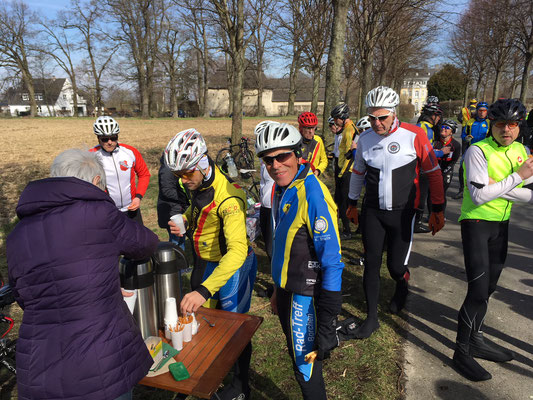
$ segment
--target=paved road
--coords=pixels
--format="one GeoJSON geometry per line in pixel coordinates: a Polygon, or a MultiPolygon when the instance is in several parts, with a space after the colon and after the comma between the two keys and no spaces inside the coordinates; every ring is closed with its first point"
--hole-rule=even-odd
{"type": "MultiPolygon", "coordinates": [[[[479,361],[493,376],[492,380],[476,383],[466,380],[453,369],[451,360],[455,343],[457,312],[467,294],[459,223],[460,200],[454,200],[448,197],[447,226],[433,238],[430,234],[416,234],[410,262],[411,276],[411,291],[407,305],[410,330],[407,334],[405,370],[407,381],[406,388],[407,400],[455,399],[533,399],[533,228],[533,205],[514,204],[511,220],[508,258],[496,291],[491,298],[486,319],[485,334],[494,341],[515,351],[518,355],[517,359],[508,363],[498,364],[483,360],[479,361]]],[[[457,170],[453,185],[447,193],[452,195],[457,192],[457,170]]]]}

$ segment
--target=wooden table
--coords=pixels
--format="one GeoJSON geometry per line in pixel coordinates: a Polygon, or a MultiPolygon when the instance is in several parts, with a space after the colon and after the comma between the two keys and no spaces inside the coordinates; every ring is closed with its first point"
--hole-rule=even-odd
{"type": "Polygon", "coordinates": [[[263,318],[251,315],[234,313],[225,311],[201,307],[195,315],[200,325],[198,332],[189,343],[185,343],[181,352],[174,357],[175,361],[182,361],[189,373],[191,378],[181,381],[175,381],[170,372],[154,377],[145,377],[140,384],[208,399],[218,388],[262,322],[263,318]],[[205,317],[212,323],[216,324],[212,327],[201,317],[205,317]]]}

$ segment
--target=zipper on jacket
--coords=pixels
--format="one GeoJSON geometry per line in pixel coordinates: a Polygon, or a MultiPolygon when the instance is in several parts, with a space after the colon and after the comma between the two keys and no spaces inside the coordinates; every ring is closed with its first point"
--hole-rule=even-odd
{"type": "Polygon", "coordinates": [[[112,152],[111,155],[113,162],[114,167],[116,172],[117,180],[119,188],[120,197],[121,201],[121,205],[120,208],[123,208],[124,206],[123,202],[122,191],[120,183],[120,178],[118,170],[115,162],[114,155],[112,152]]]}

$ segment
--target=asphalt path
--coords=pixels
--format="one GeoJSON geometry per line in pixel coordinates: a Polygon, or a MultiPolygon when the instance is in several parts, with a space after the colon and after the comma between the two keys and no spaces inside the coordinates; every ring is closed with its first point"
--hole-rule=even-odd
{"type": "Polygon", "coordinates": [[[533,221],[533,205],[514,203],[509,230],[509,248],[506,262],[496,290],[489,302],[484,331],[488,338],[516,352],[518,357],[511,362],[499,364],[479,359],[480,364],[492,374],[493,379],[483,382],[472,382],[464,378],[454,369],[451,359],[454,349],[458,311],[465,297],[467,288],[458,218],[460,213],[461,201],[450,198],[458,191],[457,166],[456,172],[448,192],[447,221],[443,230],[434,236],[430,234],[416,234],[409,263],[411,272],[410,291],[404,316],[408,321],[409,331],[405,333],[406,339],[405,356],[406,400],[455,399],[533,399],[533,221]]]}

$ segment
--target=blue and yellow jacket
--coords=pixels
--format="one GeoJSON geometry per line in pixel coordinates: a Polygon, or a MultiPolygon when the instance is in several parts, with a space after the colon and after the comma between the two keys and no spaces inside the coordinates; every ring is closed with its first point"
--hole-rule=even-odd
{"type": "MultiPolygon", "coordinates": [[[[416,125],[422,128],[425,132],[431,144],[432,144],[440,139],[439,137],[435,137],[434,125],[427,121],[421,121],[416,125]]],[[[435,155],[438,159],[439,158],[443,157],[444,153],[440,150],[434,148],[435,155]]]]}
{"type": "Polygon", "coordinates": [[[490,124],[488,119],[483,119],[471,118],[467,123],[463,129],[461,137],[464,142],[467,135],[472,135],[473,137],[469,144],[471,145],[482,140],[486,138],[489,130],[490,124]]]}
{"type": "Polygon", "coordinates": [[[297,175],[290,185],[286,188],[275,187],[272,209],[272,219],[274,231],[272,263],[272,275],[275,285],[286,290],[303,295],[312,296],[322,288],[331,291],[340,291],[344,265],[341,259],[341,251],[337,220],[337,207],[327,188],[311,171],[310,164],[304,163],[299,168],[297,175]]]}

